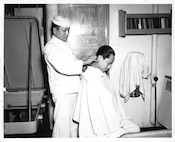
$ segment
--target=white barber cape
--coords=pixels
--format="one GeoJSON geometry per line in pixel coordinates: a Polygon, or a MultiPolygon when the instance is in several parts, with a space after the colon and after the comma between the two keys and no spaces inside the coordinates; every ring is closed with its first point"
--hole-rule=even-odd
{"type": "Polygon", "coordinates": [[[80,88],[73,118],[75,121],[79,123],[79,137],[119,137],[125,133],[127,132],[125,130],[121,128],[121,122],[123,119],[127,119],[124,110],[119,101],[115,91],[107,75],[100,70],[100,69],[92,67],[88,67],[82,77],[81,82],[80,88]]]}
{"type": "Polygon", "coordinates": [[[147,79],[149,75],[149,69],[145,62],[145,57],[143,53],[137,52],[129,52],[126,57],[123,63],[120,74],[119,87],[119,91],[121,96],[125,98],[125,102],[129,100],[130,96],[131,93],[136,89],[136,85],[139,86],[139,90],[141,93],[144,100],[144,95],[145,93],[144,88],[143,79],[147,79]]]}
{"type": "Polygon", "coordinates": [[[67,43],[67,42],[62,41],[57,38],[53,36],[51,40],[47,43],[44,49],[44,53],[45,59],[47,63],[48,72],[49,78],[50,89],[52,94],[54,95],[54,94],[73,93],[78,92],[79,85],[80,81],[80,76],[79,76],[82,72],[83,61],[79,60],[76,60],[75,55],[74,57],[73,52],[72,50],[67,43]]]}

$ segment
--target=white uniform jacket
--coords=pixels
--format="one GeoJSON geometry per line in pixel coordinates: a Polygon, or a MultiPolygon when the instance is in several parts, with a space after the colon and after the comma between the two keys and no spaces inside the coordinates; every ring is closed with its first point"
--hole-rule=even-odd
{"type": "Polygon", "coordinates": [[[112,86],[111,82],[105,72],[104,74],[100,69],[92,67],[89,66],[83,75],[81,81],[76,105],[73,118],[76,122],[79,122],[79,137],[119,137],[125,132],[121,129],[120,124],[122,120],[126,118],[125,115],[126,117],[124,110],[121,105],[119,101],[113,86],[112,86]]]}
{"type": "Polygon", "coordinates": [[[47,67],[49,78],[49,83],[51,92],[53,95],[53,100],[55,96],[55,94],[60,94],[73,93],[78,92],[79,85],[80,81],[80,75],[82,72],[83,61],[79,60],[76,59],[71,48],[69,46],[67,42],[62,41],[57,38],[53,36],[51,40],[47,43],[44,49],[44,56],[47,63],[47,67]]]}

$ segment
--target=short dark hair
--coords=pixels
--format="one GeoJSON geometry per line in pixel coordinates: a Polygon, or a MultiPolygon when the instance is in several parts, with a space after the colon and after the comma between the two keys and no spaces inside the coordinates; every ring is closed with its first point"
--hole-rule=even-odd
{"type": "Polygon", "coordinates": [[[54,27],[59,28],[59,26],[53,23],[52,23],[51,27],[54,28],[54,27]]]}
{"type": "Polygon", "coordinates": [[[50,31],[51,31],[51,35],[53,35],[53,28],[56,28],[58,30],[60,26],[56,25],[57,24],[52,23],[50,31]]]}
{"type": "Polygon", "coordinates": [[[108,45],[104,45],[102,46],[98,49],[98,50],[96,54],[97,58],[99,55],[103,56],[104,60],[106,58],[109,58],[111,54],[115,56],[115,51],[112,49],[113,48],[108,45]]]}

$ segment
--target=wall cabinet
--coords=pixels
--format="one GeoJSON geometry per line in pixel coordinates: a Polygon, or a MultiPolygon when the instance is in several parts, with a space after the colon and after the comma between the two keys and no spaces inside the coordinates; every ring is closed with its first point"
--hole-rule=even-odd
{"type": "Polygon", "coordinates": [[[172,18],[172,14],[170,13],[161,13],[143,14],[129,14],[125,11],[121,10],[119,10],[119,35],[120,37],[124,37],[127,35],[143,35],[160,34],[171,34],[172,18]]]}

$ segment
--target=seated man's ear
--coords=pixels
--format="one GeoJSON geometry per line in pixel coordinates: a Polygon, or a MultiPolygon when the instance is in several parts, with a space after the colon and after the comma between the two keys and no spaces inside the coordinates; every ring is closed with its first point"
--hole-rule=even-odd
{"type": "Polygon", "coordinates": [[[98,62],[99,61],[103,59],[103,56],[101,55],[100,54],[97,58],[98,62]]]}

